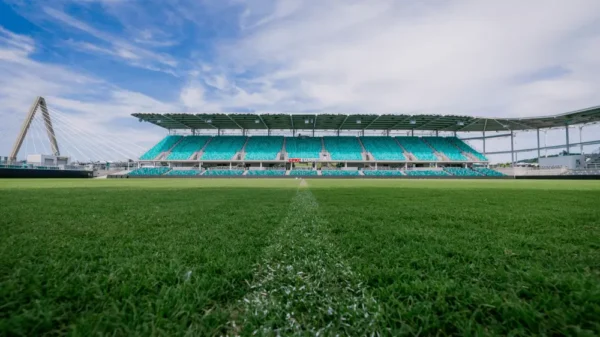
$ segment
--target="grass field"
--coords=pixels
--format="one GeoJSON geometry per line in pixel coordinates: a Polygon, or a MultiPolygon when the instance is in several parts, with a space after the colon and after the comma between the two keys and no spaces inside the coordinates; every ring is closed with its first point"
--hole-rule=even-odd
{"type": "Polygon", "coordinates": [[[0,180],[0,335],[202,335],[541,335],[600,335],[600,181],[322,180],[130,179],[126,180],[0,180]]]}

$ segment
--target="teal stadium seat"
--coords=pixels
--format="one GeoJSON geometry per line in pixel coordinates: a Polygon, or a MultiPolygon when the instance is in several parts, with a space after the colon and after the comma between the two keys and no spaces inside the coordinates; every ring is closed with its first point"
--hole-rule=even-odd
{"type": "Polygon", "coordinates": [[[169,167],[141,167],[143,168],[139,168],[132,171],[127,175],[131,176],[159,176],[163,175],[171,170],[169,167]]]}
{"type": "Polygon", "coordinates": [[[317,175],[317,171],[315,170],[306,170],[298,169],[294,169],[290,171],[290,175],[293,176],[315,176],[317,175]]]}
{"type": "Polygon", "coordinates": [[[168,176],[195,176],[200,175],[201,171],[197,169],[183,170],[177,170],[173,169],[166,174],[168,176]]]}
{"type": "Polygon", "coordinates": [[[245,149],[246,154],[244,160],[274,160],[278,159],[277,154],[282,151],[283,145],[284,137],[278,136],[252,136],[251,138],[250,136],[245,149]]]}
{"type": "Polygon", "coordinates": [[[408,176],[448,176],[450,175],[446,172],[442,170],[406,170],[404,173],[408,176]]]}
{"type": "Polygon", "coordinates": [[[242,136],[220,136],[216,137],[213,137],[208,145],[207,145],[201,158],[201,160],[229,160],[233,159],[234,155],[241,150],[244,145],[246,141],[246,137],[242,136]]]}
{"type": "Polygon", "coordinates": [[[360,174],[358,170],[321,170],[321,175],[324,176],[359,176],[360,174]]]}
{"type": "Polygon", "coordinates": [[[463,177],[470,176],[482,176],[482,174],[468,168],[449,167],[445,167],[444,170],[454,176],[465,176],[463,177]]]}
{"type": "Polygon", "coordinates": [[[474,168],[474,170],[486,176],[495,176],[497,177],[506,176],[506,175],[502,173],[492,169],[486,168],[474,168]]]}
{"type": "Polygon", "coordinates": [[[285,137],[285,148],[289,158],[312,159],[319,159],[322,148],[321,138],[303,137],[285,137]]]}
{"type": "Polygon", "coordinates": [[[456,137],[449,137],[448,140],[450,142],[459,148],[464,152],[471,154],[477,158],[482,161],[488,161],[488,159],[482,154],[473,149],[473,148],[463,141],[456,137]]]}
{"type": "Polygon", "coordinates": [[[250,176],[283,176],[287,173],[286,172],[285,170],[248,170],[247,174],[245,175],[250,176]]]}
{"type": "Polygon", "coordinates": [[[201,150],[211,137],[207,136],[187,136],[180,141],[172,150],[167,157],[168,160],[188,160],[195,153],[201,150]]]}
{"type": "Polygon", "coordinates": [[[403,176],[405,175],[401,172],[403,171],[395,170],[363,170],[363,174],[366,176],[384,176],[382,177],[389,176],[403,176]]]}
{"type": "Polygon", "coordinates": [[[434,148],[438,152],[444,154],[449,160],[454,161],[466,161],[469,159],[463,155],[460,150],[449,141],[448,138],[440,137],[423,137],[422,139],[434,148]]]}
{"type": "Polygon", "coordinates": [[[241,176],[246,171],[242,170],[238,170],[234,169],[230,170],[226,169],[210,169],[212,170],[207,170],[204,174],[204,176],[241,176]]]}
{"type": "Polygon", "coordinates": [[[168,135],[148,151],[140,157],[140,160],[153,160],[162,153],[169,150],[179,141],[184,137],[182,136],[172,135],[168,135]]]}
{"type": "Polygon", "coordinates": [[[361,137],[360,139],[364,146],[366,151],[371,153],[371,154],[376,160],[383,161],[405,161],[406,159],[400,147],[396,141],[391,137],[378,137],[374,136],[372,137],[361,137]]]}
{"type": "Polygon", "coordinates": [[[418,161],[437,161],[438,159],[434,153],[432,148],[425,143],[418,137],[395,137],[405,150],[413,154],[418,161]]]}
{"type": "Polygon", "coordinates": [[[357,137],[349,137],[327,136],[323,137],[325,148],[330,154],[332,160],[339,160],[344,161],[348,160],[353,161],[362,161],[362,148],[357,137]]]}

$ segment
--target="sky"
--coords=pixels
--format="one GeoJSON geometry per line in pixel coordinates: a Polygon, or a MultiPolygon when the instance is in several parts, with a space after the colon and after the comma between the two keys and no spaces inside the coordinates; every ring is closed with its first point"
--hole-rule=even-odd
{"type": "MultiPolygon", "coordinates": [[[[502,117],[528,117],[555,114],[600,105],[600,0],[509,0],[501,1],[455,0],[406,1],[394,0],[250,0],[48,0],[44,1],[0,0],[0,155],[7,156],[28,109],[36,96],[45,96],[56,124],[59,142],[76,158],[138,155],[165,135],[165,130],[137,120],[129,115],[138,112],[231,112],[250,111],[433,114],[502,117]]],[[[516,148],[535,147],[535,133],[517,134],[516,148]]],[[[20,154],[38,151],[30,146],[44,140],[40,121],[35,123],[38,139],[30,139],[20,154]]],[[[550,131],[544,138],[548,144],[564,143],[564,130],[550,131]]],[[[583,140],[599,139],[600,127],[590,125],[581,134],[583,140]]],[[[508,139],[489,140],[488,151],[511,148],[508,139]]],[[[570,130],[571,142],[579,140],[579,128],[570,130]]],[[[495,161],[505,161],[507,156],[496,156],[495,161]]]]}

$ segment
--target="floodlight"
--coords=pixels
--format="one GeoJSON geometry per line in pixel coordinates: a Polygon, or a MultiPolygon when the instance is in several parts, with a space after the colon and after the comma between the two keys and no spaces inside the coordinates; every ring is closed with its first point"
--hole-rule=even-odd
{"type": "Polygon", "coordinates": [[[209,124],[212,123],[212,119],[207,119],[206,122],[207,123],[209,124]]]}
{"type": "Polygon", "coordinates": [[[155,121],[160,124],[161,122],[162,124],[162,120],[158,119],[160,120],[155,121]]]}
{"type": "Polygon", "coordinates": [[[416,120],[410,120],[410,124],[412,125],[416,124],[416,120]]]}
{"type": "Polygon", "coordinates": [[[258,118],[257,120],[256,118],[255,123],[258,124],[259,122],[258,118]]]}
{"type": "Polygon", "coordinates": [[[357,124],[361,124],[361,120],[359,119],[357,119],[356,122],[357,124]]]}
{"type": "Polygon", "coordinates": [[[462,121],[458,121],[457,124],[459,126],[464,126],[464,122],[462,121]]]}
{"type": "Polygon", "coordinates": [[[307,119],[305,119],[305,124],[309,124],[310,121],[307,119]]]}

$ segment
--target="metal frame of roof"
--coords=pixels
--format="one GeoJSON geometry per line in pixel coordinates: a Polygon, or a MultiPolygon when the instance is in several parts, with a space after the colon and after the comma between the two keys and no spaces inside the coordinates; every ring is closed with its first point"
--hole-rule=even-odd
{"type": "Polygon", "coordinates": [[[372,114],[288,113],[136,113],[131,115],[141,120],[171,130],[233,129],[250,130],[288,129],[293,130],[398,130],[446,131],[457,132],[485,132],[545,129],[600,122],[600,106],[551,116],[520,118],[502,118],[443,115],[372,114]]]}

